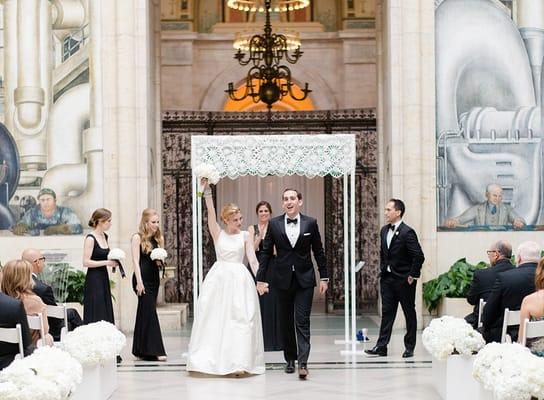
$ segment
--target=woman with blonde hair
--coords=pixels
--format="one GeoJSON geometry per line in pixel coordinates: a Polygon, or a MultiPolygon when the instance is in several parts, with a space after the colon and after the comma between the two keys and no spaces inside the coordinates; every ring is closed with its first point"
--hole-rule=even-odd
{"type": "Polygon", "coordinates": [[[157,297],[160,284],[159,265],[156,261],[151,260],[150,255],[153,249],[164,246],[164,239],[160,229],[158,213],[154,209],[146,208],[142,213],[138,233],[134,234],[131,241],[131,247],[134,272],[132,279],[133,288],[138,297],[138,304],[134,330],[132,352],[134,356],[147,361],[166,361],[166,354],[163,343],[160,326],[156,310],[157,297]]]}
{"type": "MultiPolygon", "coordinates": [[[[49,327],[47,317],[47,311],[46,306],[40,298],[32,290],[34,283],[32,276],[32,267],[30,263],[24,260],[11,260],[2,269],[2,275],[1,288],[3,293],[22,301],[27,315],[34,316],[41,313],[44,328],[46,345],[53,345],[53,338],[49,333],[49,327]]],[[[31,330],[32,342],[35,346],[41,338],[39,330],[31,330]]]]}
{"type": "Polygon", "coordinates": [[[109,249],[107,232],[111,226],[111,222],[112,212],[104,208],[99,208],[93,212],[88,224],[94,230],[85,237],[83,255],[83,266],[87,268],[84,290],[84,323],[87,324],[103,320],[115,324],[114,317],[109,278],[107,267],[115,267],[119,264],[114,260],[108,260],[109,249]]]}
{"type": "MultiPolygon", "coordinates": [[[[533,321],[544,320],[544,258],[541,258],[538,264],[535,274],[535,292],[529,295],[525,296],[522,302],[520,313],[520,325],[518,339],[520,342],[524,333],[524,324],[526,319],[533,321]]],[[[526,346],[530,348],[533,353],[541,357],[544,357],[544,337],[526,339],[526,346]]]]}
{"type": "Polygon", "coordinates": [[[255,273],[258,265],[253,245],[253,239],[246,230],[241,232],[242,216],[239,208],[233,204],[226,204],[221,211],[221,218],[225,226],[222,230],[217,220],[211,190],[206,179],[202,179],[202,184],[208,215],[208,227],[214,243],[217,259],[205,277],[196,306],[195,315],[188,352],[187,370],[217,375],[239,374],[243,373],[260,374],[265,373],[264,358],[264,349],[259,302],[254,280],[243,262],[244,253],[255,273]]]}

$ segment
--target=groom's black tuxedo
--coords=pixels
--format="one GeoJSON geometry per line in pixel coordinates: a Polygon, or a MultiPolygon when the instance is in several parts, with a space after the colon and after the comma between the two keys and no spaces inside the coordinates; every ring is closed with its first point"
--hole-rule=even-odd
{"type": "Polygon", "coordinates": [[[257,281],[266,282],[268,264],[276,249],[276,257],[273,265],[272,284],[277,290],[280,315],[280,328],[283,335],[282,343],[286,361],[292,361],[298,359],[299,364],[307,364],[310,348],[310,318],[313,296],[313,291],[316,284],[314,268],[311,257],[312,252],[317,263],[321,279],[328,279],[326,260],[316,219],[300,214],[297,222],[300,226],[299,236],[293,247],[286,232],[286,214],[270,219],[268,228],[261,253],[260,264],[257,274],[257,281]],[[295,324],[296,326],[296,340],[295,337],[295,324]]]}
{"type": "Polygon", "coordinates": [[[326,260],[316,219],[300,214],[300,234],[293,248],[285,232],[285,214],[270,220],[268,229],[263,245],[262,258],[257,275],[257,281],[265,282],[266,272],[269,261],[273,254],[274,246],[277,253],[274,265],[273,282],[274,286],[280,289],[287,290],[291,283],[293,274],[295,274],[301,288],[316,287],[315,274],[311,256],[312,251],[317,263],[321,280],[328,277],[326,266],[326,260]]]}

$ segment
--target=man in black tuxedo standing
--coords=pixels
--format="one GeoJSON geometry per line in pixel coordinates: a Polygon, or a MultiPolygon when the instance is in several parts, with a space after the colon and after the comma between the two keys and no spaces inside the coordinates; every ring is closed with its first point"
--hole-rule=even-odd
{"type": "Polygon", "coordinates": [[[282,341],[286,363],[285,373],[295,373],[295,360],[298,360],[299,374],[299,379],[306,379],[308,373],[307,362],[310,350],[310,318],[314,289],[316,282],[314,269],[311,256],[312,252],[317,263],[320,276],[320,294],[324,295],[328,287],[328,275],[326,267],[326,260],[316,219],[299,213],[303,202],[301,193],[294,189],[285,189],[282,198],[282,204],[285,214],[271,219],[269,225],[263,245],[262,256],[257,276],[257,289],[262,296],[267,290],[265,279],[269,261],[273,256],[275,248],[276,252],[272,282],[277,291],[280,316],[280,325],[283,337],[282,341]]]}
{"type": "MultiPolygon", "coordinates": [[[[22,254],[21,258],[29,262],[32,267],[32,275],[34,283],[33,292],[47,305],[57,306],[57,303],[56,303],[52,287],[48,285],[39,279],[38,276],[43,270],[45,266],[45,258],[39,249],[25,249],[22,254]]],[[[49,330],[55,341],[59,341],[62,328],[65,323],[61,320],[56,318],[48,317],[49,330]]],[[[67,310],[68,330],[70,331],[84,324],[81,317],[75,309],[69,308],[67,310]]]]}
{"type": "Polygon", "coordinates": [[[510,243],[506,241],[498,241],[491,246],[487,251],[488,258],[490,262],[491,267],[475,271],[472,283],[467,296],[468,303],[474,306],[473,312],[465,317],[466,321],[473,326],[474,329],[478,329],[479,301],[482,299],[487,302],[493,286],[497,277],[500,272],[504,272],[515,268],[510,261],[512,254],[512,247],[510,243]]]}
{"type": "MultiPolygon", "coordinates": [[[[505,309],[514,310],[520,310],[523,298],[535,291],[535,278],[536,268],[540,258],[541,248],[539,244],[535,242],[530,241],[521,243],[518,247],[515,255],[516,259],[516,268],[498,274],[488,299],[487,303],[484,308],[482,317],[483,321],[483,336],[487,343],[492,342],[500,342],[505,309]]],[[[518,326],[510,326],[507,331],[511,337],[513,342],[517,341],[518,331],[518,326]]]]}
{"type": "Polygon", "coordinates": [[[390,340],[399,302],[402,308],[406,321],[407,332],[404,338],[405,350],[402,357],[407,358],[412,357],[416,342],[417,319],[415,307],[416,279],[420,277],[420,270],[425,259],[415,231],[403,222],[402,218],[405,212],[405,205],[400,199],[390,199],[385,208],[385,217],[387,224],[381,229],[380,236],[381,240],[380,259],[380,290],[382,301],[382,317],[379,336],[376,346],[372,349],[364,351],[369,355],[376,356],[387,356],[387,346],[390,340]]]}

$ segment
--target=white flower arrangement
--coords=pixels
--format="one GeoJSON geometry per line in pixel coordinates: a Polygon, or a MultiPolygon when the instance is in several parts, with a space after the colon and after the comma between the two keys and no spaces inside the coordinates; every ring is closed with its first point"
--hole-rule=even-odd
{"type": "Polygon", "coordinates": [[[203,163],[195,167],[194,171],[199,180],[203,178],[208,179],[209,183],[214,185],[218,183],[220,179],[220,175],[216,167],[210,164],[203,163]]]}
{"type": "Polygon", "coordinates": [[[114,358],[118,355],[126,343],[126,336],[116,328],[114,324],[104,321],[81,326],[72,331],[67,334],[62,343],[65,349],[84,366],[92,366],[114,358]]]}
{"type": "Polygon", "coordinates": [[[37,349],[33,354],[22,359],[16,359],[10,365],[0,372],[0,399],[5,400],[66,400],[82,381],[82,365],[68,353],[58,348],[45,346],[37,349]]]}
{"type": "Polygon", "coordinates": [[[494,398],[498,400],[529,400],[533,397],[544,398],[544,358],[538,357],[532,354],[529,349],[516,343],[490,343],[483,348],[475,358],[473,368],[473,376],[477,381],[481,382],[486,389],[494,392],[494,398]]]}
{"type": "MultiPolygon", "coordinates": [[[[122,249],[118,248],[114,248],[109,251],[107,258],[110,260],[114,260],[118,262],[119,267],[121,275],[124,278],[126,275],[122,263],[120,262],[126,258],[126,254],[125,253],[122,249]]],[[[115,267],[113,267],[111,272],[115,272],[115,267]]]]}
{"type": "Polygon", "coordinates": [[[429,326],[423,331],[422,338],[423,345],[432,356],[439,360],[444,360],[450,355],[456,352],[459,354],[469,356],[479,351],[485,344],[485,342],[481,334],[472,328],[464,319],[447,316],[432,320],[429,326]]]}
{"type": "Polygon", "coordinates": [[[155,248],[151,251],[150,256],[151,260],[159,260],[164,262],[164,261],[168,256],[168,255],[165,249],[160,247],[156,247],[158,248],[155,248]]]}

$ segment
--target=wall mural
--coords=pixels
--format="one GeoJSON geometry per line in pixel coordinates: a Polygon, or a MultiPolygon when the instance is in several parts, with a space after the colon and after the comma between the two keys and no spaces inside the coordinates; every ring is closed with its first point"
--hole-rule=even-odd
{"type": "Polygon", "coordinates": [[[89,82],[89,75],[99,76],[96,70],[89,74],[89,68],[99,68],[89,61],[89,49],[92,45],[89,39],[91,19],[81,3],[73,4],[70,11],[73,18],[68,21],[51,20],[51,15],[64,15],[63,3],[40,0],[27,7],[18,7],[18,1],[4,3],[2,10],[4,18],[3,78],[4,88],[4,125],[0,125],[0,229],[3,235],[80,235],[92,210],[102,205],[103,164],[101,131],[94,126],[95,119],[91,110],[95,90],[89,82]],[[20,25],[33,17],[38,24],[25,24],[25,29],[20,29],[20,25]]]}
{"type": "Polygon", "coordinates": [[[542,63],[544,50],[544,1],[513,1],[506,5],[496,0],[436,0],[436,86],[437,106],[436,113],[438,218],[439,230],[544,230],[544,204],[542,126],[544,92],[542,63]]]}

